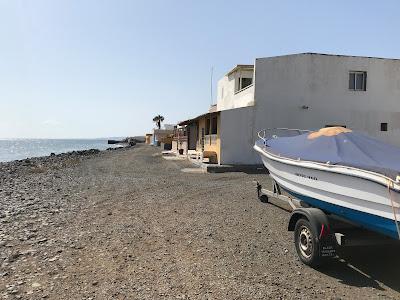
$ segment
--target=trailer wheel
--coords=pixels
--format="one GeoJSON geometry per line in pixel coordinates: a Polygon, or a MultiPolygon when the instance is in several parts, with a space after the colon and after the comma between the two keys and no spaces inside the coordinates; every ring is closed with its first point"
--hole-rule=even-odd
{"type": "Polygon", "coordinates": [[[294,236],[296,250],[299,257],[301,261],[305,264],[313,267],[317,266],[321,263],[321,259],[319,251],[319,240],[315,231],[308,220],[304,219],[305,218],[300,218],[296,223],[295,227],[294,236]]]}

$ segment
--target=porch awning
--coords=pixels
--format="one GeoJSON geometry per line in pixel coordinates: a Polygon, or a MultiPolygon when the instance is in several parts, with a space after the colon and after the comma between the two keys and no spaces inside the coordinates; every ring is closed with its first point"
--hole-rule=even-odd
{"type": "Polygon", "coordinates": [[[180,126],[191,125],[189,124],[193,123],[199,119],[204,117],[213,115],[214,114],[218,113],[218,111],[214,111],[216,112],[208,112],[204,114],[198,116],[194,118],[179,122],[178,125],[180,126]]]}

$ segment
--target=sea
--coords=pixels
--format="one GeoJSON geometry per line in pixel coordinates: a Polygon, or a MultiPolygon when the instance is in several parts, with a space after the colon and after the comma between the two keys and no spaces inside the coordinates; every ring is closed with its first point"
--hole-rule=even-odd
{"type": "Polygon", "coordinates": [[[0,162],[4,162],[29,158],[34,157],[48,156],[52,153],[58,154],[78,150],[84,150],[93,149],[104,150],[111,147],[118,147],[118,145],[107,145],[107,139],[0,139],[0,162]]]}

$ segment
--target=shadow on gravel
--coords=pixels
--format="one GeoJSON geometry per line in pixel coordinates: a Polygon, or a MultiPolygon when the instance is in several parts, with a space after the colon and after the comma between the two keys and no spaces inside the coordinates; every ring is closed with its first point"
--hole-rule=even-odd
{"type": "MultiPolygon", "coordinates": [[[[356,287],[371,287],[379,290],[383,290],[381,283],[395,291],[400,292],[400,280],[398,276],[400,269],[400,242],[388,245],[366,246],[340,247],[337,250],[338,257],[333,259],[328,260],[325,264],[316,270],[320,272],[337,279],[343,284],[356,287]]],[[[280,202],[276,203],[274,198],[268,198],[268,204],[286,211],[291,212],[291,208],[285,208],[280,202]]],[[[263,199],[260,199],[261,202],[267,204],[263,199]]]]}
{"type": "Polygon", "coordinates": [[[242,172],[249,175],[258,174],[269,174],[267,170],[264,167],[263,169],[259,169],[247,170],[243,170],[242,172]]]}
{"type": "MultiPolygon", "coordinates": [[[[318,271],[336,279],[343,284],[355,287],[371,287],[381,291],[385,290],[382,284],[397,292],[400,292],[400,280],[398,276],[400,269],[400,242],[388,245],[366,246],[340,247],[337,250],[338,257],[329,260],[323,265],[316,269],[318,271]]],[[[290,213],[292,210],[288,207],[284,207],[281,202],[272,198],[262,198],[258,200],[265,204],[274,206],[290,213]]],[[[269,184],[265,184],[265,187],[269,188],[269,184]]]]}
{"type": "Polygon", "coordinates": [[[329,276],[337,278],[341,283],[352,286],[359,287],[372,287],[378,290],[383,290],[379,283],[380,282],[394,290],[400,293],[400,281],[398,277],[398,273],[400,269],[400,245],[390,246],[377,246],[349,247],[338,250],[339,258],[333,259],[322,268],[317,270],[329,276]]]}

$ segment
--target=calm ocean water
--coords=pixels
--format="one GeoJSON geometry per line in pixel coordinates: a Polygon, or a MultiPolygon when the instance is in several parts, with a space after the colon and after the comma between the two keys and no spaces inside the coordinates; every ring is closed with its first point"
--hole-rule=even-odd
{"type": "Polygon", "coordinates": [[[0,162],[24,159],[30,157],[46,156],[51,154],[52,152],[57,154],[77,150],[97,149],[104,150],[112,146],[107,144],[107,139],[14,139],[8,140],[4,139],[0,139],[0,162]]]}

